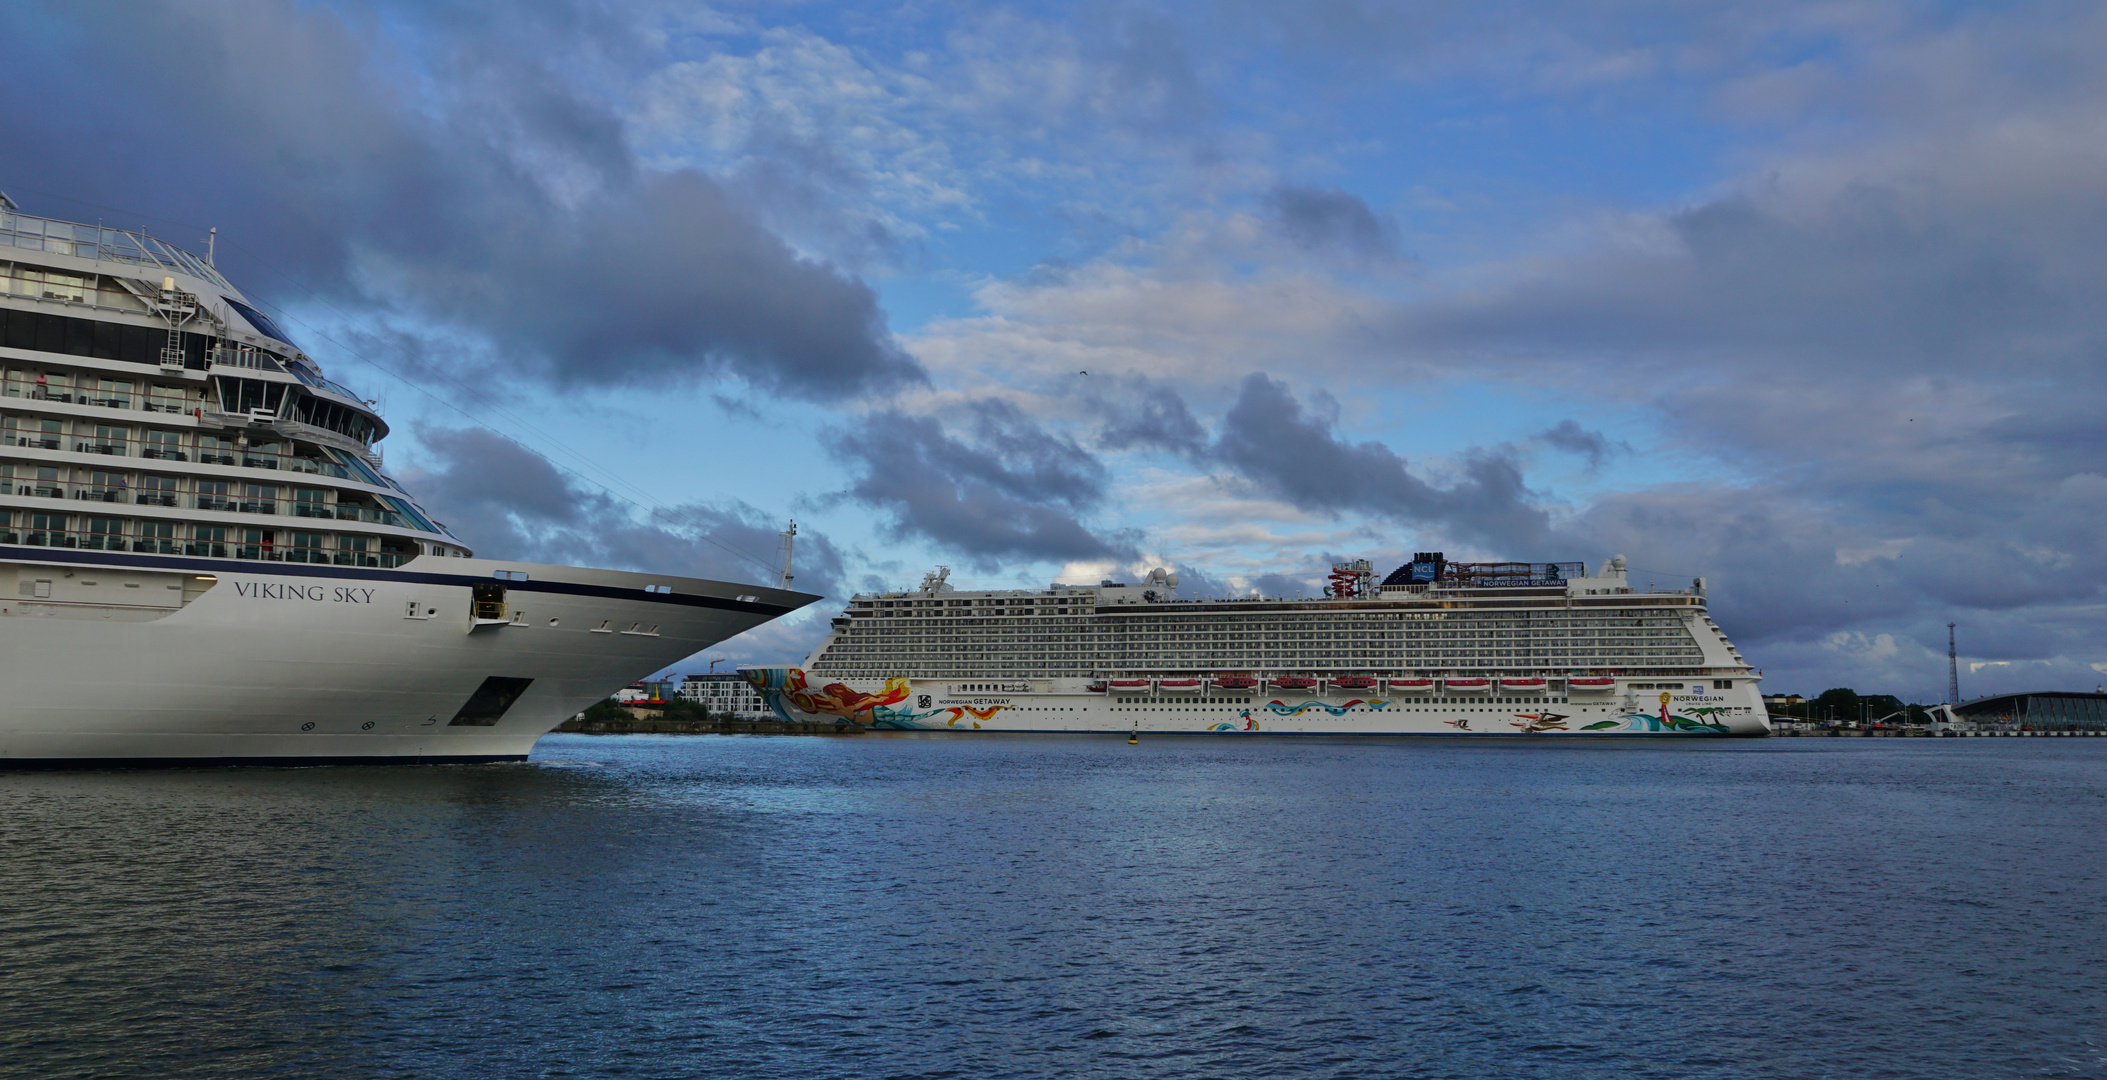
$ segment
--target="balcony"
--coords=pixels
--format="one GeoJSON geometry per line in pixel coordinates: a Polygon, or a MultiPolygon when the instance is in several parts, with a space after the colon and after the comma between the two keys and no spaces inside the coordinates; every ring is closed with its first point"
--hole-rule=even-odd
{"type": "Polygon", "coordinates": [[[16,446],[43,449],[56,451],[62,448],[62,440],[55,436],[31,436],[29,437],[16,437],[15,442],[16,446]]]}
{"type": "Polygon", "coordinates": [[[128,452],[126,442],[75,442],[73,451],[78,452],[114,456],[126,456],[128,452]]]}
{"type": "Polygon", "coordinates": [[[287,471],[309,474],[331,476],[339,479],[352,480],[360,480],[351,474],[349,470],[337,464],[316,459],[295,456],[287,459],[287,471]]]}
{"type": "Polygon", "coordinates": [[[375,508],[338,504],[335,508],[335,519],[394,526],[400,528],[411,528],[400,514],[375,508]]]}
{"type": "Polygon", "coordinates": [[[184,451],[164,445],[148,445],[142,447],[139,456],[143,459],[150,459],[183,462],[190,460],[184,451]]]}

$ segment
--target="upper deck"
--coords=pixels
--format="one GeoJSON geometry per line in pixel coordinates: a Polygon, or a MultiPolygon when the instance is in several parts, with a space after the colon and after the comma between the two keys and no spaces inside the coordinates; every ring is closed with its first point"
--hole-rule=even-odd
{"type": "Polygon", "coordinates": [[[1701,581],[1686,590],[1633,591],[1621,559],[1612,559],[1598,576],[1562,576],[1557,586],[1529,582],[1507,585],[1453,579],[1385,586],[1366,581],[1329,596],[1180,599],[1174,576],[1158,570],[1141,584],[1055,585],[1045,590],[958,591],[934,574],[915,592],[856,595],[807,667],[843,676],[1001,677],[1008,676],[1202,675],[1215,672],[1542,675],[1597,671],[1668,676],[1741,673],[1748,667],[1708,615],[1701,581]]]}

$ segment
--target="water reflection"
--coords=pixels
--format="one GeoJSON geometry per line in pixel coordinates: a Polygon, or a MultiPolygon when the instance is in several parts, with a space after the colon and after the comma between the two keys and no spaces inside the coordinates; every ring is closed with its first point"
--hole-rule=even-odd
{"type": "Polygon", "coordinates": [[[0,904],[0,997],[13,1067],[31,1075],[615,1076],[1080,1075],[1798,1076],[1884,1067],[1910,1076],[2101,1070],[2083,1008],[2106,936],[2086,914],[2102,883],[2103,746],[2064,743],[1849,745],[1799,740],[1703,747],[1555,747],[1456,742],[900,738],[550,738],[527,766],[0,775],[5,904],[0,904]]]}

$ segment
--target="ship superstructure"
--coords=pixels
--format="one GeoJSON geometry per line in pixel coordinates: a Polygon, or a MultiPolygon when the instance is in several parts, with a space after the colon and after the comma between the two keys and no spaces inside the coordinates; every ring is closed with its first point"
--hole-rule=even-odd
{"type": "Polygon", "coordinates": [[[785,714],[845,715],[876,726],[992,730],[1221,730],[1291,732],[1538,734],[1549,732],[1759,734],[1768,731],[1756,675],[1710,617],[1701,579],[1684,589],[1635,591],[1622,556],[1611,558],[1591,577],[1582,563],[1458,563],[1430,551],[1379,581],[1367,561],[1336,565],[1324,596],[1180,599],[1176,575],[1158,570],[1139,582],[1007,591],[959,591],[939,572],[911,592],[856,596],[803,668],[752,671],[785,714]]]}
{"type": "Polygon", "coordinates": [[[26,215],[0,195],[0,686],[0,763],[117,759],[520,758],[535,738],[578,709],[654,669],[816,599],[802,594],[691,579],[482,561],[385,471],[378,445],[388,428],[371,404],[336,382],[205,258],[144,233],[26,215]]]}

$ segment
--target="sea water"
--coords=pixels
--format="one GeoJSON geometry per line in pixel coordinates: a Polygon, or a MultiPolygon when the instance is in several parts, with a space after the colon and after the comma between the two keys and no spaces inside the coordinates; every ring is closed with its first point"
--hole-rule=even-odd
{"type": "Polygon", "coordinates": [[[1979,1077],[2107,1074],[2107,739],[1623,741],[1055,737],[896,735],[844,737],[547,737],[522,765],[0,774],[0,1073],[11,1076],[644,1077],[1979,1077]]]}

